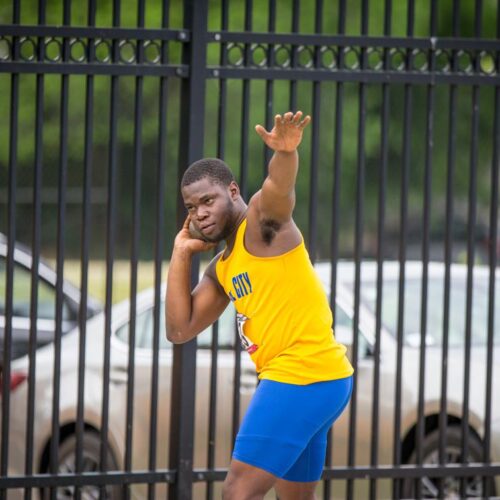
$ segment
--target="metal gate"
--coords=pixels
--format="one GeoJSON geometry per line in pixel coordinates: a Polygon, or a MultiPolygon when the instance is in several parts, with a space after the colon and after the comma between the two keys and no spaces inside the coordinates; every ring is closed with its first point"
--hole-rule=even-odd
{"type": "MultiPolygon", "coordinates": [[[[0,5],[0,232],[0,319],[2,350],[0,496],[33,498],[41,493],[80,498],[92,488],[109,498],[217,498],[229,464],[231,444],[256,381],[232,333],[226,336],[222,320],[198,342],[172,347],[163,340],[162,283],[176,230],[185,218],[177,180],[189,163],[206,155],[224,158],[235,170],[245,199],[260,187],[270,155],[253,132],[256,122],[271,128],[274,114],[300,109],[314,117],[301,149],[295,217],[330,295],[337,336],[347,344],[357,374],[352,401],[330,438],[320,495],[324,498],[442,498],[452,493],[451,478],[456,478],[460,497],[500,495],[500,444],[499,371],[498,175],[500,134],[500,3],[478,1],[326,2],[319,0],[180,0],[13,2],[0,5]],[[89,287],[100,278],[102,303],[89,298],[89,287]],[[138,296],[144,264],[152,290],[138,296]],[[79,290],[65,283],[72,262],[79,290]],[[126,294],[116,280],[127,275],[126,294]]],[[[199,274],[200,261],[194,262],[193,282],[199,274]]]]}

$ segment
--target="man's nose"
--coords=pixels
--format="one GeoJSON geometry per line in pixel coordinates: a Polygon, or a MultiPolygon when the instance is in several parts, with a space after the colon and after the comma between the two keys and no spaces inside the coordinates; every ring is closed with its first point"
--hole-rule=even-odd
{"type": "Polygon", "coordinates": [[[196,215],[197,219],[201,220],[207,217],[208,213],[205,207],[199,207],[197,210],[196,215]]]}

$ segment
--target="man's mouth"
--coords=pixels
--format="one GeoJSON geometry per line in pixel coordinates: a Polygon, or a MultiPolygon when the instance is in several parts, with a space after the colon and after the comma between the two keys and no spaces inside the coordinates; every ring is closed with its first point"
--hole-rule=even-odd
{"type": "Polygon", "coordinates": [[[200,226],[200,228],[201,232],[205,233],[208,232],[208,233],[212,231],[212,230],[215,225],[214,223],[210,223],[212,224],[207,224],[203,226],[200,226]]]}

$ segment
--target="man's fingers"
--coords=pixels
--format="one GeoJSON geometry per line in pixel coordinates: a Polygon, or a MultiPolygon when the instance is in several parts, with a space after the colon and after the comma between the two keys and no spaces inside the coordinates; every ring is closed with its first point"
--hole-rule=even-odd
{"type": "Polygon", "coordinates": [[[183,224],[183,228],[181,229],[187,229],[189,228],[189,224],[191,219],[189,215],[188,215],[185,220],[183,224]]]}
{"type": "Polygon", "coordinates": [[[278,115],[275,115],[274,123],[274,127],[278,127],[281,126],[282,122],[282,118],[280,114],[276,114],[278,115]]]}
{"type": "Polygon", "coordinates": [[[299,128],[303,129],[310,123],[311,119],[311,118],[308,114],[304,119],[299,125],[299,128]]]}
{"type": "Polygon", "coordinates": [[[264,127],[260,125],[256,125],[255,128],[255,130],[259,135],[262,139],[265,139],[269,134],[265,129],[264,127]]]}
{"type": "Polygon", "coordinates": [[[289,122],[292,121],[293,117],[293,113],[291,112],[287,112],[286,114],[285,112],[284,118],[283,116],[285,122],[289,122]]]}
{"type": "Polygon", "coordinates": [[[295,125],[298,125],[300,122],[303,113],[301,111],[297,111],[295,115],[294,116],[292,121],[293,121],[295,125]]]}

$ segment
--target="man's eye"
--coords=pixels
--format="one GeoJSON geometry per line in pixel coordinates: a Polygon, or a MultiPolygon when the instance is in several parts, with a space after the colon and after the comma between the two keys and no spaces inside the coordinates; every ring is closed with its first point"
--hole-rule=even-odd
{"type": "Polygon", "coordinates": [[[209,205],[213,203],[213,198],[210,198],[206,200],[206,204],[210,204],[209,205]]]}
{"type": "Polygon", "coordinates": [[[187,211],[189,212],[193,212],[195,208],[191,206],[192,207],[186,207],[187,211]]]}

